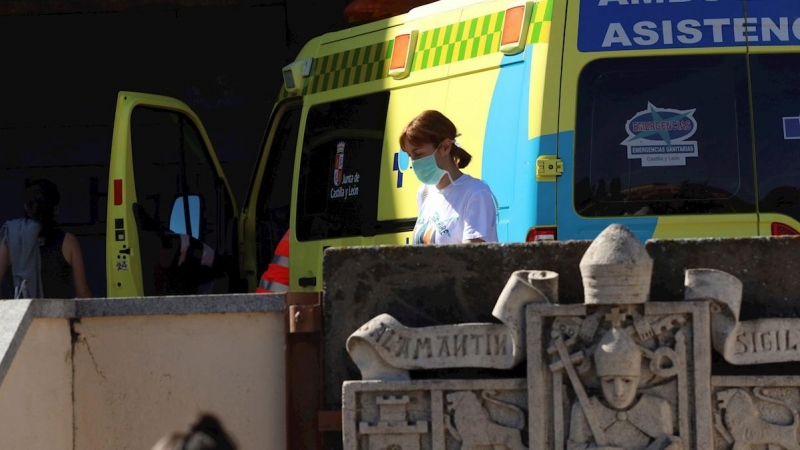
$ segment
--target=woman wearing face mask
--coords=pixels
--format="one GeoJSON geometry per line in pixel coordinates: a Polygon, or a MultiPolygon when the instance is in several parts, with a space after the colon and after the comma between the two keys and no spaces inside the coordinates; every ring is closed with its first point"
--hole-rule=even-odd
{"type": "Polygon", "coordinates": [[[496,209],[493,194],[486,183],[460,171],[471,162],[471,156],[455,139],[459,135],[454,124],[440,112],[428,109],[412,120],[401,133],[399,140],[402,150],[410,156],[414,173],[423,184],[418,192],[417,201],[419,214],[414,230],[414,244],[446,244],[480,242],[497,242],[496,209]]]}

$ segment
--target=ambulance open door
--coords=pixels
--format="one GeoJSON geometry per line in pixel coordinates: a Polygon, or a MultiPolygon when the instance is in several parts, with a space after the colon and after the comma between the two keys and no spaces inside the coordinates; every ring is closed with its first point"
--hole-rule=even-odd
{"type": "Polygon", "coordinates": [[[106,257],[109,297],[232,292],[240,289],[237,229],[238,211],[229,186],[202,124],[194,112],[184,103],[168,97],[121,91],[118,96],[110,160],[106,257]]]}
{"type": "MultiPolygon", "coordinates": [[[[290,230],[291,207],[292,193],[295,182],[296,150],[300,129],[302,110],[302,100],[290,99],[278,104],[272,114],[256,164],[242,215],[241,237],[243,242],[242,256],[243,262],[242,271],[248,283],[247,292],[254,292],[261,275],[273,259],[275,250],[285,233],[290,230]]],[[[290,233],[290,242],[294,239],[290,233]]]]}

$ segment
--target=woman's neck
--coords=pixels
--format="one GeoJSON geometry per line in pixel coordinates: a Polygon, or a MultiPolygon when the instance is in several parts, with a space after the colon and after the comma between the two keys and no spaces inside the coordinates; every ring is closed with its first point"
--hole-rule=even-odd
{"type": "Polygon", "coordinates": [[[447,170],[448,175],[442,177],[440,181],[436,186],[437,189],[441,190],[448,186],[460,178],[463,174],[459,169],[455,168],[456,169],[447,170]]]}

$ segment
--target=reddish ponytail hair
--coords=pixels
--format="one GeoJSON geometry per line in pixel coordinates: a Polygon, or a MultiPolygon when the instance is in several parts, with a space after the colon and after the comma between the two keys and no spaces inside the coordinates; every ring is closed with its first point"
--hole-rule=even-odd
{"type": "MultiPolygon", "coordinates": [[[[444,139],[448,139],[455,140],[458,133],[454,123],[440,112],[435,110],[426,110],[413,119],[402,131],[399,138],[399,142],[402,149],[404,142],[419,145],[430,144],[437,147],[444,139]]],[[[452,145],[451,155],[458,168],[465,168],[470,163],[472,156],[464,149],[456,145],[452,145]]]]}

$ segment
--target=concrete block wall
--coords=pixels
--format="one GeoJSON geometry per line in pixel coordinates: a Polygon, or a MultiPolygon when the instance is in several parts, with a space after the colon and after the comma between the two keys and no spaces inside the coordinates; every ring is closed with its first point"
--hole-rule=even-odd
{"type": "Polygon", "coordinates": [[[285,384],[283,295],[246,294],[226,296],[75,300],[0,300],[0,447],[8,450],[49,449],[58,450],[97,449],[149,449],[164,434],[185,429],[199,411],[216,413],[243,449],[285,449],[285,384]]]}

